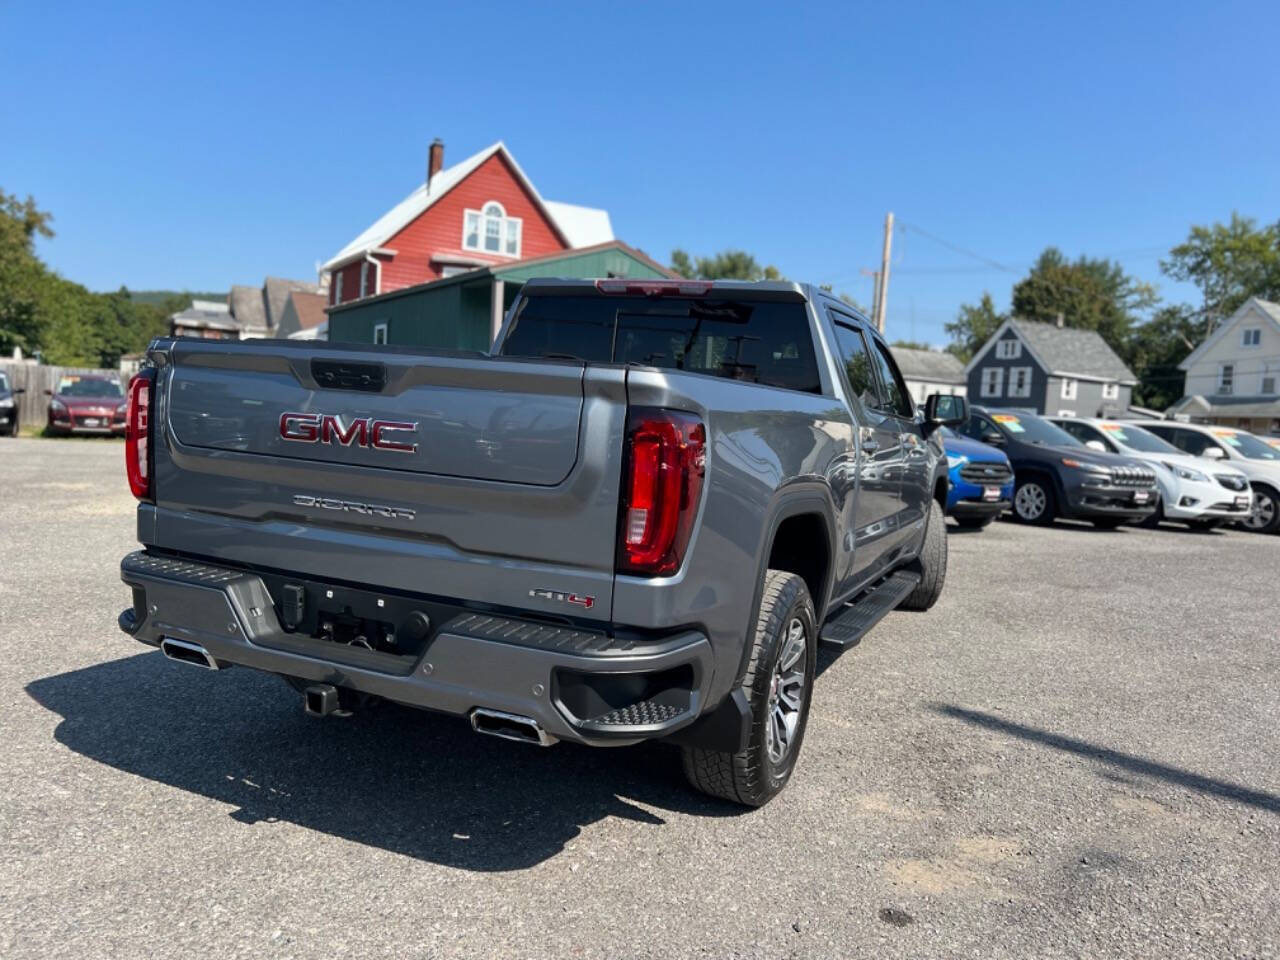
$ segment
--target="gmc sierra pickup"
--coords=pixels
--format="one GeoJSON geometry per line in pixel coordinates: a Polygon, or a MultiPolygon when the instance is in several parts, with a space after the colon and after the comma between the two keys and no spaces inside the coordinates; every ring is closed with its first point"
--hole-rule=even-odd
{"type": "Polygon", "coordinates": [[[521,290],[489,355],[308,341],[160,339],[150,345],[146,369],[130,384],[126,458],[142,549],[123,558],[120,572],[134,599],[118,618],[122,630],[174,660],[214,670],[238,664],[283,675],[312,715],[344,714],[376,698],[467,717],[478,732],[546,745],[561,739],[605,747],[660,737],[682,747],[685,773],[696,788],[742,804],[762,805],[789,781],[805,732],[819,642],[849,647],[893,608],[928,609],[943,589],[947,557],[943,515],[948,480],[937,427],[966,421],[964,398],[933,396],[919,416],[885,342],[858,313],[815,288],[789,283],[532,280],[521,290]]]}

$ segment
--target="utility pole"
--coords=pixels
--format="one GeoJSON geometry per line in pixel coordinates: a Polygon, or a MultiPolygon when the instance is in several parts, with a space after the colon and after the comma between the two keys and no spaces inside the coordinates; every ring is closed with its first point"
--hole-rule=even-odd
{"type": "Polygon", "coordinates": [[[866,268],[860,268],[860,273],[865,276],[872,278],[873,288],[870,309],[870,318],[874,324],[878,315],[878,304],[880,277],[880,273],[866,268]]]}
{"type": "Polygon", "coordinates": [[[888,212],[886,216],[881,270],[878,277],[878,295],[876,299],[876,308],[875,321],[878,330],[883,336],[885,328],[885,317],[888,285],[890,270],[891,245],[894,217],[892,212],[888,212]]]}

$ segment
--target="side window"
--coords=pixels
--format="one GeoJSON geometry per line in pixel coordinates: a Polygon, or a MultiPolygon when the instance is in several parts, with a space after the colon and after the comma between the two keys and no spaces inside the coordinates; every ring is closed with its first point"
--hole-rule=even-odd
{"type": "Polygon", "coordinates": [[[981,441],[984,435],[994,432],[999,433],[994,423],[979,414],[972,414],[964,426],[961,432],[973,439],[981,441]]]}
{"type": "Polygon", "coordinates": [[[1107,451],[1114,453],[1120,452],[1114,443],[1102,432],[1087,424],[1074,423],[1070,424],[1058,424],[1061,426],[1083,443],[1094,441],[1100,442],[1107,451]],[[1070,427],[1075,427],[1074,431],[1070,427]]]}
{"type": "Polygon", "coordinates": [[[837,322],[833,324],[839,353],[843,361],[847,380],[852,394],[865,406],[876,408],[880,405],[870,358],[865,341],[860,332],[837,322]]]}
{"type": "Polygon", "coordinates": [[[373,340],[374,345],[388,344],[388,322],[381,322],[374,325],[373,340]]]}
{"type": "Polygon", "coordinates": [[[1209,437],[1196,431],[1184,430],[1175,431],[1175,436],[1172,442],[1177,446],[1194,456],[1200,456],[1208,449],[1213,448],[1221,450],[1222,448],[1209,437]]]}
{"type": "Polygon", "coordinates": [[[878,341],[874,341],[873,357],[876,363],[882,390],[882,401],[880,408],[885,412],[909,419],[914,419],[915,411],[911,395],[886,348],[878,341]]]}

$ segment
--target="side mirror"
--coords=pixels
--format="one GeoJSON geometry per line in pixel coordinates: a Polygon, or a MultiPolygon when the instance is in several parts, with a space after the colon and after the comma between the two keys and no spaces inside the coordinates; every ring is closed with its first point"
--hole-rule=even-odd
{"type": "Polygon", "coordinates": [[[1085,445],[1088,449],[1103,453],[1107,453],[1108,451],[1105,445],[1100,440],[1092,439],[1085,442],[1085,445]]]}
{"type": "Polygon", "coordinates": [[[969,416],[967,400],[964,396],[938,394],[930,394],[926,401],[924,418],[927,424],[936,425],[957,426],[966,422],[969,416]]]}
{"type": "Polygon", "coordinates": [[[1214,460],[1221,460],[1225,458],[1225,453],[1219,446],[1210,446],[1203,451],[1200,456],[1207,459],[1214,460]]]}
{"type": "Polygon", "coordinates": [[[1003,446],[1005,442],[1004,436],[997,431],[989,431],[982,434],[981,442],[993,446],[1003,446]]]}

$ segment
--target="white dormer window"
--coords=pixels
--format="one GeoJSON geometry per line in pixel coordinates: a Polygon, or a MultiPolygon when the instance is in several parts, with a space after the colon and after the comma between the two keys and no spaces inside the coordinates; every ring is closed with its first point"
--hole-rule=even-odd
{"type": "Polygon", "coordinates": [[[1061,398],[1065,400],[1073,400],[1077,399],[1078,383],[1077,379],[1063,379],[1061,386],[1061,398]]]}
{"type": "Polygon", "coordinates": [[[996,359],[1017,359],[1021,357],[1022,349],[1022,345],[1020,341],[1016,339],[1002,339],[996,343],[996,359]]]}
{"type": "Polygon", "coordinates": [[[464,215],[463,249],[502,256],[519,257],[521,250],[522,219],[508,217],[502,205],[495,201],[490,201],[480,210],[465,210],[464,215]]]}
{"type": "Polygon", "coordinates": [[[1119,385],[1116,383],[1105,383],[1102,387],[1102,398],[1105,400],[1116,400],[1119,396],[1119,385]]]}
{"type": "Polygon", "coordinates": [[[1255,328],[1247,328],[1242,331],[1242,346],[1247,348],[1260,346],[1261,342],[1261,328],[1253,327],[1255,328]]]}

